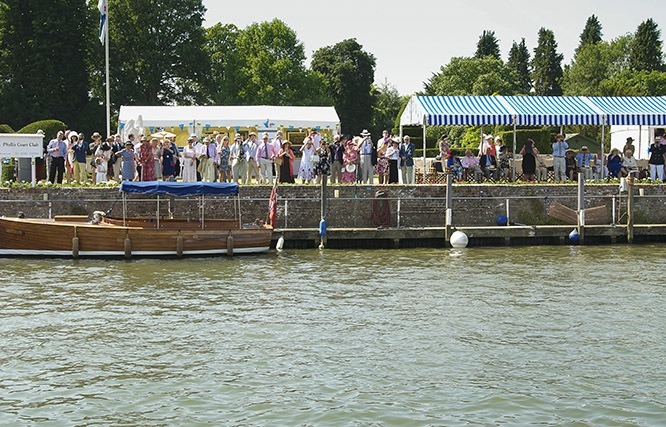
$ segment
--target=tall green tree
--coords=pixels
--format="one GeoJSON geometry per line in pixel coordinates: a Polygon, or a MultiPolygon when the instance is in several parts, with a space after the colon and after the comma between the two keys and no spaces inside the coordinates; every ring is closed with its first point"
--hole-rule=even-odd
{"type": "Polygon", "coordinates": [[[517,93],[516,75],[500,60],[487,56],[482,58],[467,58],[455,57],[445,66],[441,67],[440,72],[432,76],[424,85],[425,95],[492,95],[497,94],[512,95],[517,93]]]}
{"type": "Polygon", "coordinates": [[[332,98],[341,121],[342,129],[345,133],[357,133],[368,127],[372,120],[374,100],[372,94],[372,88],[376,63],[375,57],[371,54],[364,51],[361,45],[354,39],[348,39],[331,46],[321,48],[314,52],[310,68],[321,75],[328,94],[332,98]]]}
{"type": "MultiPolygon", "coordinates": [[[[124,104],[146,105],[185,104],[204,102],[205,89],[210,67],[210,61],[204,50],[205,34],[202,24],[206,10],[201,0],[163,0],[158,3],[150,0],[109,0],[111,100],[115,109],[124,104]]],[[[97,90],[101,91],[103,87],[97,86],[97,90]]]]}
{"type": "Polygon", "coordinates": [[[602,41],[602,27],[596,15],[594,14],[587,19],[586,24],[580,36],[580,43],[577,49],[577,51],[581,49],[584,45],[594,44],[598,43],[602,41]]]}
{"type": "Polygon", "coordinates": [[[603,95],[601,87],[603,82],[628,70],[628,48],[632,39],[632,35],[625,35],[611,41],[592,44],[586,44],[580,47],[571,64],[565,67],[562,83],[563,94],[574,96],[596,96],[603,95]]]}
{"type": "Polygon", "coordinates": [[[0,6],[0,117],[14,128],[19,128],[34,121],[49,118],[62,120],[70,126],[82,129],[84,113],[89,105],[90,86],[86,62],[89,44],[92,40],[89,30],[95,26],[90,20],[89,8],[84,0],[6,0],[0,6]]]}
{"type": "Polygon", "coordinates": [[[532,62],[534,87],[536,95],[555,96],[562,95],[561,81],[563,74],[562,65],[563,55],[557,52],[557,45],[553,31],[542,27],[539,31],[538,36],[538,44],[534,51],[534,56],[532,62]]]}
{"type": "Polygon", "coordinates": [[[204,49],[211,62],[207,84],[207,92],[209,100],[215,105],[237,105],[241,103],[240,88],[244,88],[247,82],[244,74],[239,72],[243,65],[243,58],[238,54],[237,41],[240,31],[235,25],[218,23],[206,30],[206,39],[204,49]]]}
{"type": "Polygon", "coordinates": [[[514,41],[509,53],[507,64],[507,67],[514,72],[517,78],[517,84],[518,92],[522,94],[528,94],[532,87],[532,83],[529,51],[526,45],[524,37],[519,44],[514,41]]]}
{"type": "Polygon", "coordinates": [[[644,71],[662,70],[664,65],[662,48],[661,33],[656,23],[650,18],[640,24],[636,31],[631,47],[629,62],[631,68],[637,71],[644,71]]]}
{"type": "Polygon", "coordinates": [[[317,98],[316,94],[307,94],[305,90],[305,83],[308,77],[304,63],[305,59],[304,46],[297,38],[296,33],[283,22],[275,18],[272,22],[254,23],[241,31],[236,42],[239,55],[243,62],[239,71],[243,76],[245,87],[240,89],[239,94],[242,102],[250,104],[291,105],[303,105],[308,103],[308,95],[317,98]]]}
{"type": "Polygon", "coordinates": [[[484,30],[482,34],[479,38],[475,55],[476,58],[483,58],[489,56],[495,59],[501,59],[500,55],[499,42],[495,35],[494,31],[484,30]]]}
{"type": "Polygon", "coordinates": [[[393,127],[400,112],[402,105],[403,99],[400,95],[396,87],[386,81],[378,86],[373,87],[373,96],[375,100],[373,107],[373,117],[370,129],[373,134],[379,135],[382,130],[387,129],[390,133],[394,133],[393,127]]]}
{"type": "Polygon", "coordinates": [[[232,24],[225,25],[217,24],[207,30],[205,50],[212,63],[210,74],[209,97],[214,104],[228,105],[242,104],[247,105],[326,105],[331,103],[330,98],[325,94],[324,87],[318,75],[305,69],[305,56],[303,44],[297,39],[296,33],[283,22],[276,19],[271,22],[254,23],[241,31],[232,24]]]}

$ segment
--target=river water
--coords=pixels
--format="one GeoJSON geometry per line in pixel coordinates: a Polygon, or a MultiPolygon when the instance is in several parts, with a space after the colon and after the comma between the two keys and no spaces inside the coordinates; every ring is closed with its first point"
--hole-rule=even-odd
{"type": "Polygon", "coordinates": [[[368,251],[303,250],[244,257],[177,260],[0,260],[0,426],[372,426],[507,425],[654,426],[666,423],[666,314],[663,245],[644,245],[368,251]]]}

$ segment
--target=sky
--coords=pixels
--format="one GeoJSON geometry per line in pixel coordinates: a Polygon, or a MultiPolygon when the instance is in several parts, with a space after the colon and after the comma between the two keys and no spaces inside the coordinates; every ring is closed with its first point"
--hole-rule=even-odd
{"type": "Polygon", "coordinates": [[[423,84],[453,57],[470,57],[474,55],[479,38],[484,30],[493,30],[499,42],[502,59],[506,59],[513,42],[524,38],[531,55],[537,44],[538,32],[541,27],[553,30],[558,47],[558,52],[564,55],[563,65],[570,63],[586,21],[593,14],[597,16],[602,26],[603,39],[609,41],[624,34],[633,33],[641,22],[651,18],[658,24],[663,40],[666,33],[666,2],[659,0],[565,0],[552,1],[530,0],[407,1],[383,0],[338,0],[327,2],[295,0],[255,0],[250,3],[237,2],[231,4],[218,0],[202,0],[207,9],[205,26],[209,27],[219,22],[233,24],[242,29],[253,23],[280,19],[295,32],[304,46],[308,67],[313,51],[354,37],[365,51],[376,57],[375,83],[392,85],[403,95],[410,95],[423,89],[423,84]]]}

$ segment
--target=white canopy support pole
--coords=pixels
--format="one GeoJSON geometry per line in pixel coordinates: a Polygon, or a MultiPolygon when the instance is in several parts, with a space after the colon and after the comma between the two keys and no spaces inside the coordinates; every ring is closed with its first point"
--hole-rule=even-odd
{"type": "Polygon", "coordinates": [[[425,121],[424,119],[423,130],[423,181],[424,185],[426,182],[426,173],[427,175],[426,168],[426,126],[425,121]]]}
{"type": "Polygon", "coordinates": [[[512,182],[515,182],[516,178],[516,172],[515,168],[516,162],[516,153],[517,137],[516,133],[517,123],[517,118],[515,114],[513,117],[513,152],[512,159],[513,157],[512,178],[512,182]]]}
{"type": "Polygon", "coordinates": [[[634,157],[637,159],[641,159],[641,155],[642,151],[641,152],[642,146],[642,125],[639,125],[638,130],[638,148],[637,153],[634,153],[634,157]]]}
{"type": "Polygon", "coordinates": [[[601,172],[601,179],[603,180],[605,177],[606,169],[604,152],[605,132],[606,120],[606,116],[604,115],[602,119],[602,124],[601,149],[601,165],[602,163],[601,172]]]}

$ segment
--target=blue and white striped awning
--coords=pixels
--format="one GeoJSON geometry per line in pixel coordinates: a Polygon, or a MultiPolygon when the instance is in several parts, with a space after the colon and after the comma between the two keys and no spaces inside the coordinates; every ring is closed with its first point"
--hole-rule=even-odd
{"type": "Polygon", "coordinates": [[[581,97],[549,96],[503,96],[502,98],[508,103],[513,111],[516,115],[516,124],[519,126],[551,126],[574,125],[600,125],[604,122],[601,111],[581,97]]]}
{"type": "Polygon", "coordinates": [[[638,125],[661,126],[666,125],[666,97],[587,97],[587,99],[601,110],[606,118],[606,124],[611,125],[638,125]]]}
{"type": "Polygon", "coordinates": [[[610,125],[639,125],[666,126],[666,97],[592,97],[560,96],[412,96],[399,121],[402,126],[417,125],[427,126],[438,125],[509,125],[514,123],[514,117],[517,126],[610,125]]]}
{"type": "Polygon", "coordinates": [[[401,125],[507,125],[513,122],[512,115],[500,98],[495,96],[413,96],[401,117],[401,125]]]}

